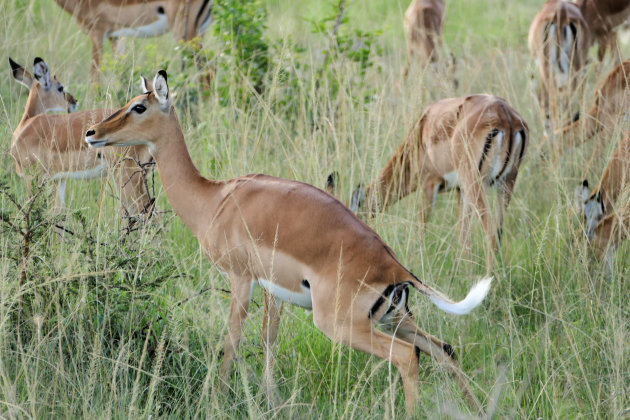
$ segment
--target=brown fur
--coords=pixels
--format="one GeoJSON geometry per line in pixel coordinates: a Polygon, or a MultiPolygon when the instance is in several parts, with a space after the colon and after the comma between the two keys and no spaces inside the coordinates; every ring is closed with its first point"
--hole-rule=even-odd
{"type": "MultiPolygon", "coordinates": [[[[82,29],[89,34],[92,42],[92,80],[97,81],[102,57],[105,37],[111,32],[124,28],[133,28],[151,24],[156,21],[158,8],[162,8],[165,12],[170,30],[175,38],[189,41],[200,35],[199,30],[204,17],[211,12],[212,0],[208,3],[204,0],[55,0],[61,7],[75,18],[82,29]],[[201,12],[201,18],[197,18],[201,12]]],[[[115,39],[110,38],[111,43],[115,42],[115,39]]]]}
{"type": "MultiPolygon", "coordinates": [[[[418,368],[417,348],[430,355],[452,372],[470,404],[477,410],[482,410],[456,361],[445,350],[445,343],[418,328],[409,312],[397,319],[398,331],[393,336],[375,328],[375,319],[370,318],[371,310],[389,286],[408,281],[423,294],[443,298],[441,294],[418,280],[400,264],[393,252],[374,231],[358,219],[338,200],[321,190],[304,183],[257,174],[221,181],[210,180],[201,176],[191,160],[175,110],[158,86],[155,92],[134,98],[120,114],[93,127],[87,140],[96,146],[127,144],[137,138],[139,132],[151,147],[166,194],[175,211],[193,232],[211,261],[229,274],[232,299],[221,374],[224,379],[228,377],[241,335],[241,328],[247,314],[252,286],[257,279],[265,279],[291,292],[299,293],[307,280],[312,300],[313,320],[316,326],[333,340],[391,361],[401,371],[408,407],[415,410],[417,400],[418,368]],[[134,104],[143,104],[148,109],[141,114],[133,111],[134,104]]],[[[280,309],[269,293],[265,299],[263,334],[266,368],[270,370],[273,359],[271,353],[277,332],[280,309]]],[[[163,85],[156,76],[156,85],[163,85]]]]}
{"type": "MultiPolygon", "coordinates": [[[[564,121],[570,118],[570,105],[572,97],[581,85],[582,71],[586,66],[590,41],[590,34],[588,26],[579,9],[575,4],[564,1],[554,0],[549,0],[543,6],[530,25],[528,42],[529,48],[537,63],[539,75],[541,82],[538,87],[537,92],[540,104],[548,125],[557,119],[564,121]],[[561,66],[563,56],[562,52],[566,46],[564,26],[574,28],[576,32],[574,42],[570,48],[569,65],[565,73],[561,66]],[[552,38],[552,27],[556,28],[552,38]]],[[[550,127],[546,127],[548,136],[551,136],[550,127]]]]}
{"type": "Polygon", "coordinates": [[[615,29],[626,21],[630,13],[630,2],[627,0],[578,0],[576,3],[580,10],[591,32],[593,43],[598,42],[598,58],[601,63],[606,53],[607,49],[611,48],[611,53],[615,55],[617,63],[621,63],[621,59],[617,45],[617,34],[615,29]]]}
{"type": "Polygon", "coordinates": [[[630,58],[618,66],[609,73],[604,81],[600,83],[595,92],[595,101],[587,115],[561,129],[560,133],[564,140],[560,145],[561,149],[567,146],[567,137],[570,141],[570,145],[574,145],[586,142],[598,133],[603,132],[600,138],[602,143],[607,141],[612,136],[615,129],[627,114],[630,108],[630,58]]]}
{"type": "Polygon", "coordinates": [[[445,9],[445,5],[443,0],[412,0],[412,1],[405,13],[404,26],[407,37],[408,51],[407,62],[403,73],[406,78],[411,64],[411,60],[414,55],[420,59],[434,63],[438,61],[439,48],[442,42],[441,39],[445,9]]]}
{"type": "Polygon", "coordinates": [[[423,224],[428,220],[436,192],[448,188],[446,174],[456,173],[459,180],[459,188],[464,198],[461,228],[465,246],[470,247],[469,223],[473,212],[480,217],[489,242],[487,253],[488,270],[492,270],[497,231],[494,227],[487,210],[486,185],[496,185],[499,189],[499,201],[498,229],[502,226],[503,214],[510,201],[520,164],[526,149],[529,137],[528,126],[519,114],[502,99],[491,95],[473,95],[464,97],[445,99],[431,105],[426,109],[403,143],[378,176],[366,189],[367,208],[371,214],[386,208],[421,187],[423,191],[423,201],[419,214],[423,224]],[[489,136],[493,129],[503,131],[505,136],[499,150],[496,136],[488,141],[489,136]],[[501,169],[497,180],[490,175],[495,161],[501,169]],[[516,145],[515,139],[518,132],[523,132],[520,145],[516,145]],[[489,146],[481,164],[483,151],[487,141],[489,146]]]}

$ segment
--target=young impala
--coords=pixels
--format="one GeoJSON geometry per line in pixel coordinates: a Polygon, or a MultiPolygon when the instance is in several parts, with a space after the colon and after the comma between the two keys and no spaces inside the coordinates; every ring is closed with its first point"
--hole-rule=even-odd
{"type": "Polygon", "coordinates": [[[606,78],[598,87],[595,92],[595,102],[585,117],[581,118],[559,130],[559,134],[563,140],[558,145],[560,151],[567,146],[567,138],[571,140],[570,144],[583,143],[602,131],[600,138],[604,141],[612,137],[614,131],[624,119],[627,119],[630,114],[630,59],[625,61],[610,72],[606,78]]]}
{"type": "Polygon", "coordinates": [[[93,81],[97,80],[103,52],[104,42],[107,37],[113,46],[118,38],[127,36],[144,37],[159,36],[170,30],[177,39],[188,41],[203,34],[211,22],[212,14],[213,0],[55,0],[61,7],[75,18],[81,28],[89,34],[92,44],[92,77],[93,81]]]}
{"type": "Polygon", "coordinates": [[[473,95],[441,100],[429,106],[420,117],[397,152],[390,158],[386,166],[367,188],[358,187],[353,193],[350,208],[357,213],[364,205],[371,216],[421,188],[424,194],[419,214],[421,226],[425,224],[440,191],[456,188],[460,194],[461,215],[460,234],[466,249],[470,249],[470,220],[474,213],[480,218],[488,239],[486,253],[488,270],[492,270],[497,240],[501,235],[504,212],[509,204],[520,165],[526,149],[529,135],[528,126],[519,114],[502,99],[491,95],[473,95]],[[487,208],[487,186],[495,186],[498,190],[498,229],[494,225],[487,208]]]}
{"type": "Polygon", "coordinates": [[[604,249],[601,245],[608,244],[610,229],[615,219],[619,219],[619,215],[627,214],[630,209],[629,199],[630,173],[630,132],[629,130],[616,149],[604,172],[604,174],[599,183],[590,194],[588,180],[583,180],[582,191],[583,206],[586,234],[589,240],[594,241],[598,248],[604,249]],[[602,222],[608,218],[608,222],[602,222]]]}
{"type": "Polygon", "coordinates": [[[161,70],[153,81],[154,90],[131,100],[120,112],[91,128],[85,135],[91,147],[147,145],[155,159],[165,192],[175,211],[193,232],[211,261],[229,275],[232,299],[223,362],[220,370],[223,380],[229,375],[249,305],[253,286],[258,283],[265,291],[265,310],[263,326],[266,371],[271,372],[273,348],[277,333],[282,301],[312,309],[314,324],[332,340],[391,361],[401,373],[408,408],[413,410],[417,402],[419,354],[425,351],[452,373],[473,409],[482,410],[456,360],[451,346],[418,328],[407,305],[411,288],[427,296],[440,308],[450,313],[465,314],[480,304],[489,289],[491,279],[484,280],[474,287],[463,301],[455,303],[420,280],[402,266],[392,251],[379,236],[332,196],[308,184],[257,174],[221,181],[203,178],[190,158],[179,121],[171,101],[166,72],[161,70]]]}
{"type": "Polygon", "coordinates": [[[576,3],[580,10],[589,28],[592,37],[592,41],[598,43],[598,60],[602,62],[608,47],[615,56],[617,63],[621,63],[622,58],[617,47],[617,35],[616,28],[625,22],[630,16],[630,1],[626,0],[577,0],[576,3]]]}
{"type": "Polygon", "coordinates": [[[407,37],[408,52],[406,65],[403,74],[406,78],[410,67],[412,58],[415,55],[421,59],[430,62],[435,66],[438,61],[439,48],[441,44],[441,38],[445,8],[444,0],[412,0],[412,1],[405,13],[404,26],[407,37]]]}
{"type": "MultiPolygon", "coordinates": [[[[98,153],[85,145],[84,133],[88,126],[110,115],[115,110],[103,109],[56,115],[47,115],[46,112],[64,110],[73,111],[76,105],[76,100],[64,90],[64,86],[55,77],[51,78],[47,64],[40,57],[34,60],[33,75],[9,57],[9,62],[15,79],[30,89],[29,95],[23,117],[13,133],[11,148],[11,154],[15,161],[17,173],[25,177],[29,188],[32,171],[39,170],[52,179],[58,181],[55,208],[60,211],[64,204],[67,179],[87,179],[102,176],[111,165],[120,159],[114,153],[98,153]]],[[[116,175],[120,188],[120,192],[123,208],[127,215],[137,216],[152,210],[153,204],[145,187],[143,172],[137,164],[147,162],[151,158],[145,147],[128,148],[122,153],[123,159],[116,166],[116,175]]]]}
{"type": "Polygon", "coordinates": [[[559,118],[563,122],[572,117],[569,113],[573,95],[581,84],[582,74],[586,67],[590,38],[588,26],[576,4],[558,0],[549,0],[543,6],[530,25],[528,42],[529,48],[535,60],[541,81],[537,88],[537,94],[545,120],[545,131],[548,138],[553,140],[553,126],[552,122],[559,118]]]}

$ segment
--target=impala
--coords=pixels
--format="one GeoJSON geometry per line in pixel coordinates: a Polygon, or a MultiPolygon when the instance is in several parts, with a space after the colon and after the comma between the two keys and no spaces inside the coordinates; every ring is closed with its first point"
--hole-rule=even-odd
{"type": "Polygon", "coordinates": [[[530,25],[528,42],[529,48],[534,57],[538,70],[541,82],[537,87],[537,95],[545,118],[545,131],[548,138],[553,140],[553,129],[552,118],[568,119],[568,114],[564,111],[570,108],[571,99],[581,82],[582,73],[586,68],[590,36],[588,26],[576,4],[557,0],[549,0],[543,6],[530,25]]]}
{"type": "MultiPolygon", "coordinates": [[[[119,159],[113,153],[98,153],[85,146],[84,133],[88,126],[111,114],[115,110],[107,109],[92,110],[73,113],[47,116],[46,112],[64,110],[73,111],[77,101],[65,91],[64,87],[55,77],[51,78],[48,65],[39,57],[34,60],[34,69],[33,74],[9,58],[14,79],[30,89],[23,117],[13,133],[10,155],[15,159],[17,173],[26,178],[29,189],[31,174],[38,169],[52,179],[58,181],[55,208],[58,212],[64,205],[67,179],[87,179],[102,176],[112,164],[119,159]]],[[[143,172],[137,163],[149,161],[150,157],[145,147],[125,149],[122,154],[123,158],[116,166],[116,176],[120,186],[120,193],[124,211],[129,215],[136,216],[152,210],[153,204],[145,187],[143,172]]]]}
{"type": "Polygon", "coordinates": [[[598,42],[598,58],[601,63],[608,48],[611,48],[611,53],[615,55],[618,64],[622,61],[617,45],[617,33],[615,29],[626,21],[630,16],[630,2],[627,0],[577,0],[576,3],[580,9],[590,31],[593,42],[598,42]]]}
{"type": "Polygon", "coordinates": [[[441,38],[445,8],[444,0],[412,0],[412,1],[405,13],[404,26],[407,37],[408,52],[406,65],[403,72],[405,78],[408,74],[412,57],[415,55],[422,59],[430,62],[437,67],[439,49],[441,42],[441,38]]]}
{"type": "MultiPolygon", "coordinates": [[[[579,138],[581,143],[586,142],[602,130],[603,134],[599,138],[606,139],[611,138],[614,131],[624,119],[627,119],[630,113],[630,59],[625,61],[610,72],[603,82],[598,86],[595,92],[595,101],[586,116],[577,120],[561,129],[558,133],[563,137],[568,137],[572,139],[579,138]]],[[[558,145],[561,149],[565,146],[566,141],[558,145]]]]}
{"type": "Polygon", "coordinates": [[[144,37],[159,36],[170,30],[176,38],[188,41],[203,34],[211,22],[212,14],[213,0],[55,0],[61,7],[75,18],[82,29],[87,32],[91,39],[92,45],[92,77],[93,81],[97,80],[102,57],[105,38],[109,38],[113,48],[118,38],[127,36],[144,37]]]}
{"type": "MultiPolygon", "coordinates": [[[[617,147],[605,170],[602,179],[590,194],[588,180],[583,180],[582,191],[583,206],[586,234],[589,240],[593,240],[597,231],[603,229],[598,225],[609,215],[614,215],[617,211],[617,207],[626,207],[630,208],[628,204],[628,196],[623,194],[630,192],[627,187],[630,185],[630,132],[629,130],[617,147]]],[[[627,211],[622,211],[622,213],[627,213],[627,211]]]]}
{"type": "Polygon", "coordinates": [[[418,216],[423,230],[439,192],[456,188],[460,198],[460,235],[466,249],[470,249],[471,234],[470,221],[474,213],[480,218],[487,237],[486,260],[488,269],[492,270],[497,240],[501,235],[504,212],[510,202],[519,168],[527,146],[529,133],[527,124],[518,113],[502,99],[491,95],[472,95],[463,97],[444,99],[429,106],[414,125],[405,140],[380,173],[365,189],[360,186],[353,192],[350,207],[356,213],[365,206],[370,217],[420,188],[424,194],[418,216]],[[498,229],[489,215],[486,189],[494,185],[498,191],[498,229]]]}
{"type": "Polygon", "coordinates": [[[192,162],[177,115],[171,101],[166,72],[161,70],[154,78],[152,91],[133,99],[116,114],[91,128],[86,134],[86,141],[92,147],[146,145],[154,156],[166,195],[176,212],[193,232],[210,260],[228,274],[231,287],[229,326],[220,373],[225,381],[229,375],[250,302],[253,287],[258,283],[265,291],[263,337],[267,372],[271,371],[272,351],[277,334],[282,301],[313,310],[313,323],[332,340],[391,361],[401,373],[408,408],[413,410],[417,402],[419,355],[421,351],[430,355],[453,374],[470,405],[477,411],[481,408],[456,360],[451,346],[418,328],[407,305],[410,290],[415,289],[427,296],[441,309],[456,314],[466,314],[481,302],[489,290],[491,279],[481,280],[462,302],[455,303],[417,278],[402,265],[382,239],[335,198],[321,190],[307,184],[258,174],[222,181],[208,180],[201,175],[192,162]]]}

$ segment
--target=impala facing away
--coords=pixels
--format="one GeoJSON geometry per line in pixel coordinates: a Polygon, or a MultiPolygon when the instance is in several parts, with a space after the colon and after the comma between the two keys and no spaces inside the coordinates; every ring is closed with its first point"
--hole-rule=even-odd
{"type": "Polygon", "coordinates": [[[440,191],[456,188],[460,196],[461,215],[460,232],[461,238],[468,251],[471,245],[470,221],[474,213],[480,218],[488,240],[486,249],[487,269],[492,270],[497,242],[500,238],[504,214],[511,198],[519,168],[527,146],[529,135],[528,126],[519,114],[502,99],[491,95],[473,95],[462,97],[444,99],[429,106],[420,117],[397,152],[392,156],[385,167],[366,189],[359,187],[353,192],[350,208],[357,213],[364,205],[371,216],[410,194],[420,187],[424,193],[419,215],[422,227],[426,223],[440,191]],[[498,228],[489,214],[486,189],[494,185],[498,191],[498,228]]]}
{"type": "Polygon", "coordinates": [[[595,101],[587,115],[566,126],[558,132],[563,139],[558,145],[560,151],[567,146],[567,136],[571,146],[586,142],[598,133],[602,132],[600,137],[603,142],[612,137],[614,131],[624,119],[628,119],[630,112],[630,58],[611,71],[606,78],[597,88],[595,92],[595,101]],[[580,139],[577,143],[574,139],[580,139]]]}
{"type": "Polygon", "coordinates": [[[537,95],[545,118],[545,131],[548,138],[553,140],[553,126],[552,121],[559,119],[566,122],[571,116],[569,112],[572,98],[578,87],[582,85],[581,81],[583,72],[586,68],[588,51],[590,44],[590,32],[580,10],[575,4],[558,0],[549,0],[543,6],[530,25],[528,42],[529,48],[535,60],[541,81],[537,87],[537,95]]]}
{"type": "Polygon", "coordinates": [[[165,192],[175,211],[196,236],[210,260],[229,275],[232,298],[221,373],[222,379],[227,380],[241,335],[242,326],[247,314],[253,286],[258,283],[265,291],[265,311],[263,324],[266,376],[270,375],[282,301],[313,310],[313,323],[332,340],[391,361],[401,373],[408,407],[412,412],[417,404],[419,356],[421,351],[430,355],[452,373],[473,410],[482,410],[455,358],[452,346],[418,328],[407,305],[410,289],[415,289],[427,296],[440,308],[450,313],[466,314],[481,302],[489,290],[491,279],[484,280],[474,287],[463,301],[455,303],[417,278],[402,265],[382,239],[335,198],[321,190],[307,184],[258,174],[222,181],[209,180],[201,176],[190,158],[179,121],[171,101],[166,72],[161,70],[153,81],[154,90],[131,100],[120,112],[91,128],[86,134],[86,140],[92,147],[146,145],[154,156],[165,192]]]}
{"type": "MultiPolygon", "coordinates": [[[[47,64],[39,57],[34,60],[33,76],[26,69],[9,58],[14,79],[30,89],[25,111],[21,120],[12,135],[11,154],[15,161],[17,173],[26,178],[29,189],[32,171],[39,170],[53,180],[58,180],[55,208],[58,212],[64,205],[67,179],[87,179],[102,176],[113,163],[120,159],[113,153],[98,153],[85,146],[84,133],[88,126],[113,113],[111,109],[92,110],[58,115],[45,115],[50,111],[73,111],[76,105],[76,100],[64,90],[63,86],[55,77],[51,78],[47,64]]],[[[116,175],[120,188],[120,193],[124,211],[129,215],[134,216],[151,212],[153,205],[144,184],[143,170],[138,166],[138,162],[147,162],[151,157],[145,147],[129,148],[122,153],[123,159],[116,167],[116,175]]]]}
{"type": "Polygon", "coordinates": [[[630,225],[630,169],[630,130],[619,144],[607,166],[600,182],[589,195],[589,183],[585,179],[582,186],[583,206],[586,236],[600,254],[607,249],[614,249],[620,240],[627,236],[630,225]]]}
{"type": "Polygon", "coordinates": [[[442,43],[441,38],[445,8],[444,0],[412,0],[412,1],[405,13],[404,26],[407,37],[408,52],[406,65],[403,72],[405,78],[408,74],[411,64],[411,60],[414,55],[420,59],[430,62],[436,67],[438,60],[439,48],[442,43]]]}
{"type": "Polygon", "coordinates": [[[212,14],[213,0],[55,0],[61,7],[76,19],[80,27],[89,34],[92,44],[92,76],[93,82],[97,80],[102,57],[105,38],[109,39],[115,50],[115,44],[118,38],[127,36],[144,37],[152,37],[161,35],[170,30],[177,39],[188,41],[203,34],[211,22],[212,14]]]}
{"type": "Polygon", "coordinates": [[[606,49],[610,48],[618,63],[621,63],[622,58],[619,53],[617,45],[617,35],[616,28],[625,22],[630,16],[630,1],[626,0],[578,0],[576,2],[591,33],[592,41],[598,43],[598,59],[601,63],[606,53],[606,49]]]}

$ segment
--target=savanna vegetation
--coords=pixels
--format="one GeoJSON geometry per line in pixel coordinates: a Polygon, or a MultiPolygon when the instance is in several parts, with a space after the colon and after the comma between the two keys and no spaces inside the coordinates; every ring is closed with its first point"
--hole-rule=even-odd
{"type": "MultiPolygon", "coordinates": [[[[204,175],[218,179],[259,172],[324,186],[328,173],[338,171],[341,200],[347,200],[356,184],[369,182],[385,164],[425,106],[444,97],[487,92],[505,98],[529,123],[531,140],[506,217],[495,282],[483,305],[467,316],[457,317],[441,312],[419,294],[412,294],[411,307],[421,327],[453,345],[479,399],[498,418],[621,418],[630,414],[630,292],[628,286],[630,248],[628,242],[616,251],[611,270],[594,258],[579,234],[580,208],[574,193],[584,177],[598,181],[618,139],[629,129],[627,121],[616,129],[613,138],[599,138],[554,160],[547,157],[541,116],[529,83],[535,68],[526,44],[528,24],[544,1],[456,0],[448,1],[444,48],[457,58],[457,88],[448,75],[415,65],[406,81],[400,78],[406,54],[402,17],[408,2],[376,0],[350,1],[231,0],[215,1],[215,21],[204,36],[203,49],[177,43],[170,35],[145,39],[126,39],[123,52],[106,51],[99,86],[90,85],[90,44],[73,19],[51,0],[0,1],[0,49],[4,66],[0,74],[0,412],[6,418],[183,418],[194,417],[219,418],[396,418],[404,416],[404,397],[397,371],[388,363],[332,342],[316,329],[307,310],[285,306],[277,349],[277,397],[263,393],[263,362],[260,335],[262,294],[256,291],[228,392],[220,389],[218,374],[229,306],[229,281],[207,261],[193,236],[171,210],[157,176],[149,177],[149,184],[161,216],[131,228],[119,208],[113,179],[68,182],[67,211],[57,215],[51,211],[53,187],[41,177],[34,180],[30,196],[9,154],[11,136],[25,107],[27,91],[12,79],[7,56],[30,67],[34,57],[42,56],[84,109],[121,106],[140,92],[138,76],[152,77],[158,69],[166,69],[192,158],[204,175]],[[200,81],[193,55],[201,54],[215,72],[209,90],[200,81]],[[604,144],[604,155],[592,155],[595,141],[604,144]]],[[[461,298],[484,272],[483,237],[477,222],[472,258],[465,258],[457,234],[456,194],[442,195],[422,238],[418,232],[418,195],[412,195],[369,222],[408,268],[424,281],[455,298],[461,298]]],[[[467,417],[471,413],[453,380],[427,357],[421,358],[420,417],[467,417]]],[[[592,65],[586,75],[584,107],[591,103],[594,86],[614,65],[609,57],[598,72],[592,65]]],[[[622,45],[624,58],[630,54],[630,44],[622,45]]]]}

